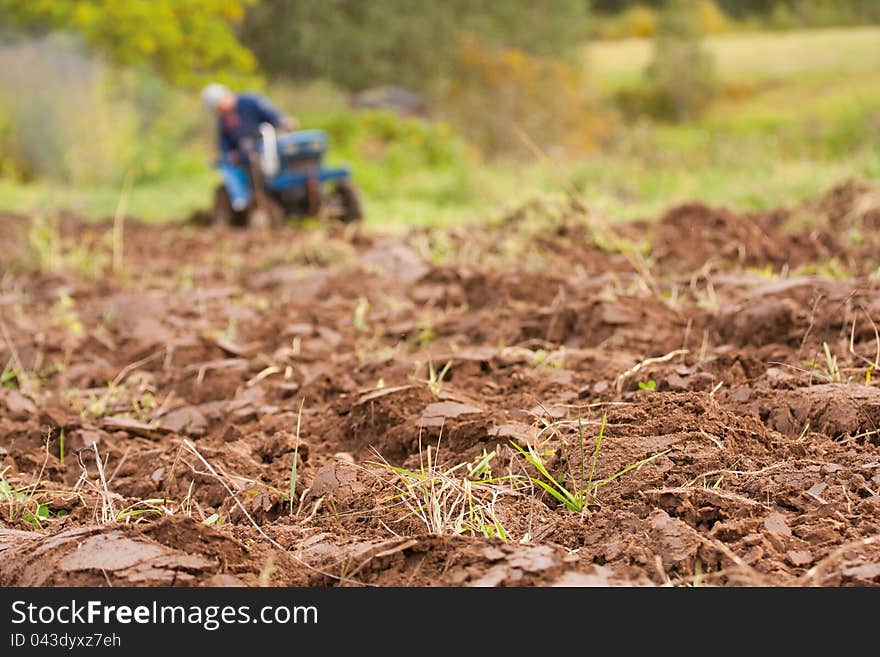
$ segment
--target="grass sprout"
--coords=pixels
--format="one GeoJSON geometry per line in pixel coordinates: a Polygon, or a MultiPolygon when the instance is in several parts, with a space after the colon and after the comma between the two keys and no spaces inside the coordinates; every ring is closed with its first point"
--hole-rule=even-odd
{"type": "Polygon", "coordinates": [[[9,467],[0,470],[0,508],[2,508],[2,515],[7,522],[23,521],[35,530],[43,529],[46,521],[68,515],[68,511],[64,509],[53,511],[46,500],[51,499],[51,495],[69,495],[68,491],[51,491],[40,489],[37,484],[22,487],[14,486],[6,477],[9,467]]]}
{"type": "Polygon", "coordinates": [[[823,342],[823,347],[826,363],[827,372],[830,379],[835,382],[840,382],[842,379],[840,368],[839,368],[836,356],[832,355],[829,346],[827,342],[823,342]]]}
{"type": "Polygon", "coordinates": [[[582,423],[579,417],[577,428],[580,456],[579,465],[579,477],[571,463],[567,463],[569,471],[556,478],[550,473],[537,449],[532,444],[524,448],[514,441],[510,443],[537,472],[539,476],[531,477],[531,481],[550,495],[572,512],[589,513],[589,508],[598,504],[598,490],[631,471],[639,469],[651,461],[669,452],[668,449],[628,465],[610,476],[599,480],[595,480],[595,472],[604,437],[608,414],[604,414],[592,454],[588,474],[586,466],[587,452],[582,423]],[[574,482],[573,485],[566,482],[574,482]]]}
{"type": "Polygon", "coordinates": [[[439,372],[435,370],[433,363],[429,357],[428,364],[428,377],[427,384],[432,393],[436,397],[438,397],[442,388],[442,384],[447,373],[452,365],[452,360],[448,361],[439,372]]]}
{"type": "Polygon", "coordinates": [[[370,310],[370,302],[364,297],[360,297],[354,311],[352,322],[353,327],[360,332],[368,332],[370,328],[367,320],[367,316],[370,310]]]}
{"type": "Polygon", "coordinates": [[[129,523],[142,517],[173,515],[173,509],[170,505],[175,504],[173,500],[162,498],[152,498],[137,501],[119,511],[115,516],[115,521],[120,522],[129,523]]]}

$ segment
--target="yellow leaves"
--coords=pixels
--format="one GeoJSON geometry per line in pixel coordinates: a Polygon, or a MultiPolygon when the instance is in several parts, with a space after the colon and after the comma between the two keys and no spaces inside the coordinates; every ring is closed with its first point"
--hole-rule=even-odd
{"type": "Polygon", "coordinates": [[[51,0],[33,0],[27,3],[16,0],[0,0],[0,4],[14,23],[21,25],[39,24],[79,32],[91,47],[106,54],[111,61],[125,65],[150,64],[171,81],[187,84],[197,84],[218,74],[229,79],[249,76],[256,69],[254,56],[238,42],[232,29],[232,23],[242,19],[245,5],[251,4],[252,0],[66,0],[62,2],[51,0]]]}
{"type": "MultiPolygon", "coordinates": [[[[604,39],[651,38],[655,36],[658,28],[658,16],[656,11],[650,7],[640,4],[629,8],[614,16],[603,21],[599,26],[598,32],[600,37],[604,39]]],[[[693,12],[702,32],[706,34],[715,34],[730,31],[730,20],[715,0],[695,0],[689,11],[693,12]]]]}
{"type": "MultiPolygon", "coordinates": [[[[71,3],[72,10],[68,19],[71,26],[89,29],[100,20],[100,12],[99,8],[89,3],[71,3]]],[[[60,23],[64,20],[64,16],[56,15],[55,20],[60,23]]]]}
{"type": "Polygon", "coordinates": [[[729,19],[713,0],[700,0],[697,4],[696,11],[701,30],[705,34],[713,34],[725,32],[729,29],[729,19]]]}
{"type": "Polygon", "coordinates": [[[630,28],[632,36],[644,38],[650,37],[654,35],[656,28],[657,18],[655,13],[649,8],[640,6],[633,9],[630,19],[630,28]]]}
{"type": "Polygon", "coordinates": [[[649,38],[654,36],[657,26],[657,14],[652,8],[642,5],[636,5],[625,10],[615,17],[605,20],[599,27],[599,36],[604,39],[649,38]]]}
{"type": "Polygon", "coordinates": [[[543,148],[561,147],[578,152],[591,149],[597,137],[605,128],[604,121],[593,98],[588,94],[584,75],[579,69],[559,59],[533,56],[521,50],[486,47],[472,34],[466,34],[460,39],[457,64],[452,79],[446,88],[444,106],[455,122],[464,127],[474,141],[491,154],[523,149],[522,132],[543,148]]]}
{"type": "Polygon", "coordinates": [[[134,38],[134,43],[133,45],[137,47],[139,51],[145,55],[151,55],[156,51],[157,45],[156,41],[150,34],[137,34],[134,38]]]}

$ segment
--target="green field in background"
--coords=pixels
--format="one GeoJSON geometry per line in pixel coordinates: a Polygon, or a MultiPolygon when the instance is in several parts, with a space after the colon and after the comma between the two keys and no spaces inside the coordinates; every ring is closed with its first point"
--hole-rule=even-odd
{"type": "MultiPolygon", "coordinates": [[[[775,32],[734,33],[707,36],[704,43],[714,57],[722,79],[752,78],[757,79],[787,78],[804,73],[856,74],[877,69],[880,64],[880,27],[850,27],[844,28],[810,29],[775,32]]],[[[593,42],[586,50],[584,57],[587,64],[602,85],[611,86],[638,77],[652,57],[652,40],[631,38],[621,40],[593,42]]]]}
{"type": "MultiPolygon", "coordinates": [[[[720,35],[707,38],[707,45],[717,58],[723,94],[701,121],[678,126],[643,121],[618,127],[599,151],[583,157],[565,159],[550,155],[525,162],[488,161],[444,147],[442,133],[414,130],[393,135],[390,150],[377,160],[368,147],[372,142],[368,133],[330,152],[332,161],[349,163],[365,192],[369,225],[380,227],[448,224],[498,217],[535,194],[558,194],[572,187],[593,206],[613,218],[652,216],[673,202],[695,199],[753,209],[794,202],[816,194],[848,177],[880,178],[880,27],[720,35]],[[438,139],[441,163],[425,167],[420,142],[425,138],[438,139]]],[[[129,201],[128,214],[158,221],[185,217],[195,209],[208,206],[217,177],[209,168],[210,152],[205,152],[203,169],[182,176],[158,176],[134,186],[129,201]]],[[[51,184],[22,185],[0,180],[0,208],[29,211],[64,207],[90,217],[112,216],[120,197],[120,186],[74,187],[51,184]]],[[[587,64],[601,93],[607,94],[638,81],[651,52],[651,41],[625,40],[592,43],[587,64]]],[[[301,117],[305,126],[330,124],[340,131],[365,130],[361,119],[344,108],[344,96],[320,84],[308,88],[276,90],[279,104],[301,117]]],[[[391,128],[379,121],[383,135],[391,128]]]]}

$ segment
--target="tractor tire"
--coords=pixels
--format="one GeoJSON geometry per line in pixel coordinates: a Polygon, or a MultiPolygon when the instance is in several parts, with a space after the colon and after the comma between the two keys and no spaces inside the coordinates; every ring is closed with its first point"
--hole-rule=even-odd
{"type": "Polygon", "coordinates": [[[313,176],[309,176],[306,183],[307,199],[307,204],[306,211],[308,217],[318,217],[321,211],[323,204],[322,191],[320,182],[313,176]]]}
{"type": "Polygon", "coordinates": [[[251,228],[268,228],[272,229],[281,227],[285,219],[285,213],[280,204],[273,199],[267,197],[262,200],[262,203],[256,203],[251,206],[247,212],[247,226],[251,228]]]}
{"type": "Polygon", "coordinates": [[[237,227],[245,227],[248,223],[248,218],[246,212],[234,210],[228,193],[225,186],[221,185],[216,188],[214,198],[214,202],[212,210],[212,225],[226,227],[232,226],[237,227]]]}
{"type": "Polygon", "coordinates": [[[363,209],[360,194],[354,184],[349,180],[344,180],[337,183],[332,193],[331,200],[332,204],[338,209],[337,218],[344,223],[349,223],[361,220],[363,217],[363,209]]]}

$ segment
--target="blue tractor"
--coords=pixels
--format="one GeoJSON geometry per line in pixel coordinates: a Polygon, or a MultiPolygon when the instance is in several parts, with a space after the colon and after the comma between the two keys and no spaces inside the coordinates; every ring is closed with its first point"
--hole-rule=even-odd
{"type": "Polygon", "coordinates": [[[325,216],[348,222],[360,220],[363,214],[359,193],[353,183],[350,169],[343,167],[326,167],[323,162],[328,146],[328,135],[322,130],[301,130],[277,135],[272,125],[264,124],[260,126],[260,135],[249,149],[246,162],[238,163],[221,162],[217,167],[223,178],[215,193],[213,220],[215,224],[238,226],[276,226],[281,224],[286,216],[325,216]]]}

